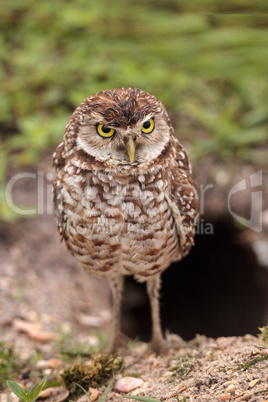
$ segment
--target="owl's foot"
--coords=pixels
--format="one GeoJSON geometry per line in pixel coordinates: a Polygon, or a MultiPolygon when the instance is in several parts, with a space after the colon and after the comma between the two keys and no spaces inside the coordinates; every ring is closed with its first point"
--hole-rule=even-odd
{"type": "Polygon", "coordinates": [[[151,350],[157,354],[158,355],[162,355],[168,353],[169,348],[168,346],[163,339],[158,339],[156,340],[152,340],[150,346],[151,350]]]}

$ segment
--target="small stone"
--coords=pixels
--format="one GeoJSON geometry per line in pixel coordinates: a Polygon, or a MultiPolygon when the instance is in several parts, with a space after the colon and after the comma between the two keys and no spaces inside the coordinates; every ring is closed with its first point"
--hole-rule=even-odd
{"type": "Polygon", "coordinates": [[[69,392],[65,387],[61,386],[59,387],[50,387],[46,389],[41,391],[38,397],[38,398],[47,400],[46,399],[50,398],[54,401],[56,402],[60,402],[64,401],[68,398],[69,394],[69,392]]]}
{"type": "Polygon", "coordinates": [[[224,383],[223,382],[223,386],[235,385],[239,385],[239,383],[237,381],[231,380],[229,381],[228,381],[224,383]]]}
{"type": "Polygon", "coordinates": [[[16,318],[15,318],[12,323],[15,330],[17,331],[26,332],[36,330],[36,331],[41,330],[41,325],[38,323],[32,323],[28,321],[23,320],[16,318]]]}
{"type": "Polygon", "coordinates": [[[89,391],[91,397],[91,401],[94,402],[97,400],[102,393],[98,389],[92,388],[90,386],[89,391]]]}
{"type": "Polygon", "coordinates": [[[90,336],[84,335],[83,336],[79,336],[77,337],[77,341],[81,343],[87,344],[94,347],[98,347],[100,345],[100,341],[98,337],[94,335],[88,335],[90,336]]]}
{"type": "Polygon", "coordinates": [[[55,388],[51,387],[50,387],[48,388],[47,388],[44,390],[40,392],[39,397],[39,398],[44,399],[49,397],[55,392],[55,388]]]}
{"type": "Polygon", "coordinates": [[[255,386],[255,385],[261,381],[261,379],[256,379],[249,382],[249,387],[251,388],[255,386]]]}
{"type": "Polygon", "coordinates": [[[52,358],[48,360],[49,365],[49,369],[50,368],[54,369],[59,367],[63,365],[65,363],[61,360],[62,359],[52,358]]]}
{"type": "Polygon", "coordinates": [[[216,398],[221,401],[226,401],[230,400],[231,397],[229,393],[222,393],[224,394],[221,394],[216,398]]]}
{"type": "Polygon", "coordinates": [[[14,319],[13,322],[13,326],[16,331],[26,332],[28,336],[33,340],[39,342],[48,342],[53,340],[57,340],[59,337],[59,335],[55,333],[44,331],[41,330],[42,326],[38,323],[33,323],[18,319],[14,319]]]}
{"type": "Polygon", "coordinates": [[[226,393],[230,393],[230,394],[234,392],[235,386],[232,384],[228,386],[226,390],[226,393]]]}
{"type": "Polygon", "coordinates": [[[11,393],[5,394],[6,393],[1,393],[0,396],[0,401],[3,402],[19,402],[20,400],[12,391],[11,393]]]}
{"type": "Polygon", "coordinates": [[[101,317],[84,314],[84,313],[81,312],[76,315],[76,318],[80,325],[91,327],[100,328],[103,323],[103,319],[101,317]]]}
{"type": "MultiPolygon", "coordinates": [[[[102,392],[94,388],[92,388],[90,387],[88,392],[90,396],[90,400],[91,402],[95,402],[102,393],[102,392]]],[[[78,402],[88,402],[89,400],[88,395],[85,394],[76,401],[78,402]]]]}
{"type": "Polygon", "coordinates": [[[237,397],[237,401],[242,401],[240,402],[250,400],[253,396],[254,398],[254,394],[250,392],[247,392],[245,393],[241,396],[238,398],[237,397]]]}
{"type": "Polygon", "coordinates": [[[143,384],[144,381],[141,379],[133,377],[124,377],[117,380],[114,385],[114,389],[119,392],[129,392],[139,387],[143,384]]]}
{"type": "Polygon", "coordinates": [[[57,368],[63,365],[65,363],[62,360],[54,358],[50,358],[52,359],[45,360],[41,360],[37,362],[36,366],[40,368],[57,368]]]}
{"type": "Polygon", "coordinates": [[[209,343],[208,346],[209,348],[217,350],[218,348],[219,350],[219,345],[216,343],[209,343]]]}
{"type": "Polygon", "coordinates": [[[55,333],[44,331],[28,330],[27,333],[29,337],[33,340],[38,342],[45,343],[53,340],[57,340],[59,339],[59,335],[55,333]]]}

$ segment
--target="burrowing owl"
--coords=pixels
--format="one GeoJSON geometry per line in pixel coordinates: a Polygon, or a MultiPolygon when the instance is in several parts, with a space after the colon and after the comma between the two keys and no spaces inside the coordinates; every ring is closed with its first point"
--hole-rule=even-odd
{"type": "Polygon", "coordinates": [[[103,91],[85,99],[70,117],[65,130],[63,142],[59,145],[52,158],[57,172],[54,188],[54,198],[60,237],[65,240],[67,247],[88,273],[108,279],[113,297],[113,324],[114,328],[112,350],[116,350],[122,343],[120,327],[120,309],[124,275],[133,275],[139,281],[146,281],[152,312],[152,349],[159,354],[165,347],[161,329],[159,311],[159,293],[161,273],[173,262],[179,260],[188,253],[193,243],[196,222],[199,215],[199,205],[196,182],[192,179],[191,170],[186,152],[175,136],[167,113],[161,102],[153,96],[139,89],[124,88],[103,91]]]}

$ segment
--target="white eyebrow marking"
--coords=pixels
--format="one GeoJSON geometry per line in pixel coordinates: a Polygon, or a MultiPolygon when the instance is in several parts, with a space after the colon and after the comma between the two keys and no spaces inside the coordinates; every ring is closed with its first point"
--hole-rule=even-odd
{"type": "Polygon", "coordinates": [[[148,120],[149,120],[154,117],[154,113],[149,113],[151,114],[146,115],[143,119],[137,122],[137,124],[141,123],[142,124],[148,120]]]}

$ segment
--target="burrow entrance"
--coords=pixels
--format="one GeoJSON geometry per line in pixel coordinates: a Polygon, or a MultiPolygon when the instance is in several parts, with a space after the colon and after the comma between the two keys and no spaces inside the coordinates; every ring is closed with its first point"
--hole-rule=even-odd
{"type": "MultiPolygon", "coordinates": [[[[249,333],[255,335],[259,332],[258,327],[268,324],[268,270],[258,264],[256,256],[249,246],[239,242],[239,231],[230,221],[223,219],[213,223],[213,234],[202,234],[196,235],[195,244],[189,255],[180,262],[171,265],[162,275],[161,306],[161,315],[163,331],[180,334],[186,340],[192,339],[196,334],[203,334],[210,337],[229,336],[237,336],[249,333]]],[[[144,341],[150,340],[151,332],[150,305],[146,292],[145,284],[138,283],[131,277],[126,277],[123,306],[123,332],[131,338],[137,338],[144,341]]]]}

